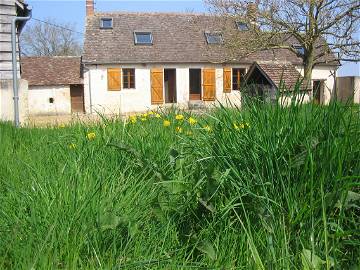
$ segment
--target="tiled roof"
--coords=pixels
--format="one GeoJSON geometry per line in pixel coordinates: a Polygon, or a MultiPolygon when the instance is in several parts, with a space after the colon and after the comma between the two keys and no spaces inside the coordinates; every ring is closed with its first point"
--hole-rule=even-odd
{"type": "Polygon", "coordinates": [[[250,68],[245,79],[248,83],[251,75],[254,70],[259,69],[261,73],[265,76],[268,81],[278,89],[283,90],[292,90],[297,83],[301,82],[300,90],[308,90],[309,86],[300,73],[296,70],[295,66],[290,63],[273,63],[259,62],[255,62],[250,68]]]}
{"type": "MultiPolygon", "coordinates": [[[[86,63],[223,63],[230,62],[250,64],[256,61],[286,61],[295,64],[302,64],[302,59],[293,53],[286,49],[269,50],[257,52],[245,57],[239,51],[239,55],[235,57],[233,51],[230,53],[226,45],[211,45],[207,44],[204,34],[205,31],[215,32],[220,31],[224,28],[223,19],[220,24],[220,18],[212,15],[201,14],[173,13],[141,13],[116,12],[112,13],[97,13],[93,16],[86,17],[86,30],[84,44],[84,50],[83,61],[86,63]],[[134,45],[134,31],[148,31],[152,32],[153,38],[153,46],[134,45]],[[101,18],[113,18],[113,29],[101,29],[100,24],[101,18]]],[[[231,37],[232,33],[222,33],[225,41],[231,37]]],[[[246,32],[239,32],[242,38],[246,38],[246,32]]],[[[330,56],[327,62],[335,60],[333,56],[330,56]]],[[[235,27],[235,23],[231,21],[231,27],[235,27]]]]}
{"type": "Polygon", "coordinates": [[[21,77],[24,79],[28,80],[30,86],[58,85],[79,84],[83,83],[81,76],[81,58],[73,56],[57,56],[53,57],[21,57],[21,68],[22,72],[21,77]]]}

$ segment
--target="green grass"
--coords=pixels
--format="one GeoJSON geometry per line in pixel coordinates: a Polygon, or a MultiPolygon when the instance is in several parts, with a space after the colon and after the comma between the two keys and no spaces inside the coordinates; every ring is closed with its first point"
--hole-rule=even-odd
{"type": "Polygon", "coordinates": [[[63,128],[26,128],[16,129],[9,124],[0,124],[0,269],[360,269],[360,125],[359,108],[333,103],[328,106],[302,105],[285,108],[267,105],[248,106],[245,110],[220,108],[200,116],[193,116],[198,122],[191,126],[187,121],[190,115],[184,112],[185,122],[175,120],[176,111],[164,112],[161,119],[149,115],[144,122],[138,118],[136,123],[125,124],[119,120],[106,120],[93,126],[77,124],[63,128]],[[85,137],[92,132],[97,136],[91,141],[85,137]],[[169,127],[163,127],[164,118],[172,122],[169,127]],[[176,132],[176,126],[182,127],[182,133],[176,132]]]}

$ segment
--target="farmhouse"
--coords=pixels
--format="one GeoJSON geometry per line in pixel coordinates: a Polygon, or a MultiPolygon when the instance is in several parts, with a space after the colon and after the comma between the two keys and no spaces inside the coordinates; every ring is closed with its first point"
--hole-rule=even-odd
{"type": "MultiPolygon", "coordinates": [[[[285,49],[270,50],[253,53],[245,57],[230,54],[224,45],[224,40],[228,38],[227,34],[217,22],[217,18],[211,15],[207,15],[176,13],[137,13],[121,12],[105,13],[95,12],[93,0],[86,0],[87,11],[83,61],[84,67],[84,86],[85,108],[86,112],[93,111],[104,113],[123,113],[143,111],[161,106],[170,106],[175,104],[186,109],[193,106],[207,106],[220,102],[224,104],[232,103],[237,105],[241,105],[241,86],[245,75],[257,61],[257,67],[261,67],[260,63],[272,63],[272,70],[283,72],[293,81],[300,78],[303,73],[303,66],[301,57],[285,49]]],[[[316,66],[313,72],[314,86],[321,90],[304,89],[307,100],[317,99],[324,104],[329,102],[334,90],[334,80],[338,63],[334,63],[334,57],[329,58],[323,64],[316,66]]],[[[262,68],[262,72],[271,84],[272,71],[262,68]]],[[[234,22],[233,27],[242,36],[244,28],[241,24],[234,22]]]]}
{"type": "Polygon", "coordinates": [[[44,115],[60,115],[74,113],[84,113],[83,84],[81,70],[81,57],[64,57],[25,57],[21,58],[22,77],[28,81],[29,88],[28,95],[29,116],[44,115]]]}

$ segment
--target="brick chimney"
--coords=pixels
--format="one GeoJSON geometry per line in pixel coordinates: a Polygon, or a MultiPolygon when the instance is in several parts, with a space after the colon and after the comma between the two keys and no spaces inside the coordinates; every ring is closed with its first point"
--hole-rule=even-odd
{"type": "Polygon", "coordinates": [[[259,0],[255,0],[257,1],[252,1],[247,4],[247,16],[251,22],[256,23],[257,18],[257,14],[258,10],[259,0]]]}
{"type": "Polygon", "coordinates": [[[86,16],[93,16],[94,14],[94,0],[86,0],[86,16]]]}

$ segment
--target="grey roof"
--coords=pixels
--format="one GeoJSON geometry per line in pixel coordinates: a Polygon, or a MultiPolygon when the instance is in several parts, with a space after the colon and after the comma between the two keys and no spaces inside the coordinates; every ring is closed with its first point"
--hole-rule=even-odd
{"type": "MultiPolygon", "coordinates": [[[[88,63],[204,63],[227,63],[231,62],[247,64],[251,64],[255,61],[286,61],[295,64],[302,64],[302,59],[287,49],[267,50],[254,53],[245,57],[240,52],[238,57],[228,51],[225,45],[221,45],[207,44],[204,33],[207,31],[212,32],[222,31],[223,26],[219,21],[220,18],[212,15],[204,14],[170,13],[143,13],[116,12],[112,13],[97,13],[93,16],[86,17],[86,29],[84,47],[83,62],[88,63]],[[153,45],[134,45],[134,31],[151,31],[153,36],[153,45]],[[100,29],[100,24],[101,18],[113,18],[113,29],[100,29]]],[[[223,33],[224,39],[227,39],[226,33],[223,33]]],[[[240,33],[246,38],[246,33],[240,33]]],[[[236,27],[234,22],[232,27],[236,27]]]]}

